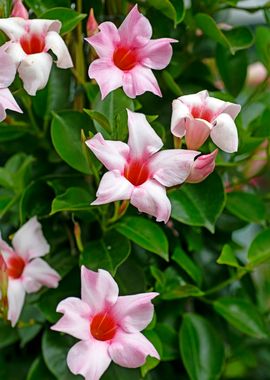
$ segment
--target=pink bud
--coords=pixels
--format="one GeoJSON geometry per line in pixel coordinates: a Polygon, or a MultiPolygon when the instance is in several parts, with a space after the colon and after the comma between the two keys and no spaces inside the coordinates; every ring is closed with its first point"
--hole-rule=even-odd
{"type": "Polygon", "coordinates": [[[267,139],[261,143],[252,156],[246,164],[244,168],[244,176],[247,178],[252,178],[258,175],[266,165],[268,160],[268,147],[269,143],[267,139]]]}
{"type": "Polygon", "coordinates": [[[98,24],[96,20],[94,15],[94,11],[92,7],[90,10],[90,11],[87,23],[87,33],[88,37],[95,35],[98,31],[98,24]]]}
{"type": "Polygon", "coordinates": [[[186,182],[191,183],[197,183],[201,182],[209,176],[213,171],[215,167],[215,160],[218,153],[218,148],[211,153],[206,155],[202,155],[195,159],[191,172],[189,176],[186,181],[186,182]]]}
{"type": "Polygon", "coordinates": [[[12,17],[20,17],[25,19],[29,19],[29,15],[27,10],[24,6],[21,0],[13,0],[13,8],[11,14],[12,17]]]}

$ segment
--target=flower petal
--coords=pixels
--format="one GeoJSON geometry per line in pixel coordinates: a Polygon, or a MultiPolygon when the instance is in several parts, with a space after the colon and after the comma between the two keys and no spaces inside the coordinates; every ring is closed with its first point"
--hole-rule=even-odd
{"type": "Polygon", "coordinates": [[[194,158],[200,154],[200,152],[188,150],[180,149],[173,149],[169,150],[164,150],[153,155],[149,161],[149,168],[152,174],[152,177],[164,186],[169,187],[175,186],[180,184],[184,182],[189,175],[191,170],[194,163],[194,158]]]}
{"type": "Polygon", "coordinates": [[[105,57],[109,58],[113,56],[114,51],[116,47],[119,43],[120,41],[120,37],[117,29],[115,25],[111,22],[103,22],[103,23],[99,25],[99,28],[100,32],[96,34],[95,35],[85,39],[96,51],[99,57],[105,57]]]}
{"type": "Polygon", "coordinates": [[[61,28],[62,24],[59,20],[39,19],[31,19],[26,22],[26,24],[29,29],[30,33],[46,35],[48,32],[53,31],[59,33],[61,28]]]}
{"type": "Polygon", "coordinates": [[[200,148],[202,146],[209,136],[212,126],[208,121],[201,119],[188,119],[186,123],[186,130],[185,139],[188,149],[196,150],[200,148]]]}
{"type": "Polygon", "coordinates": [[[129,13],[121,25],[118,30],[121,40],[121,44],[131,47],[135,48],[144,46],[150,39],[152,35],[152,28],[149,20],[138,11],[138,7],[136,4],[129,13]]]}
{"type": "Polygon", "coordinates": [[[112,307],[111,312],[117,321],[117,323],[121,328],[127,332],[132,333],[140,331],[146,328],[153,318],[154,308],[153,304],[150,301],[158,295],[158,293],[144,293],[140,294],[126,296],[122,296],[118,297],[116,304],[112,307]]]}
{"type": "Polygon", "coordinates": [[[99,380],[100,378],[110,365],[111,359],[108,353],[108,343],[101,341],[96,340],[92,339],[94,340],[81,341],[76,344],[69,350],[67,358],[67,363],[70,370],[75,375],[79,374],[85,377],[86,380],[99,380]]]}
{"type": "Polygon", "coordinates": [[[118,170],[121,172],[123,171],[126,164],[130,149],[128,145],[120,141],[113,141],[104,139],[101,133],[97,133],[94,137],[90,139],[85,142],[88,147],[103,164],[108,170],[118,170]]]}
{"type": "Polygon", "coordinates": [[[238,147],[238,134],[236,126],[232,118],[228,114],[224,113],[216,118],[213,123],[213,127],[210,133],[210,137],[211,137],[213,141],[219,148],[228,153],[232,153],[237,151],[238,147]]]}
{"type": "Polygon", "coordinates": [[[178,41],[173,39],[167,38],[160,38],[162,39],[151,40],[144,46],[140,49],[138,49],[138,56],[139,54],[141,64],[148,67],[152,69],[160,70],[165,68],[169,63],[171,59],[173,53],[171,43],[178,42],[178,41]]]}
{"type": "Polygon", "coordinates": [[[215,160],[218,153],[218,149],[215,149],[214,151],[209,154],[205,155],[200,155],[194,162],[191,172],[186,181],[188,183],[197,183],[201,182],[205,179],[214,171],[215,165],[215,160]]]}
{"type": "Polygon", "coordinates": [[[11,57],[6,53],[2,47],[0,49],[0,63],[1,61],[0,70],[0,88],[7,88],[13,81],[15,77],[16,73],[16,67],[11,57]]]}
{"type": "Polygon", "coordinates": [[[17,103],[9,89],[5,88],[7,89],[0,89],[0,122],[6,118],[6,114],[5,110],[7,109],[21,113],[23,112],[17,103]]]}
{"type": "Polygon", "coordinates": [[[38,221],[36,217],[32,217],[29,221],[24,224],[15,234],[13,238],[12,243],[14,247],[17,254],[21,256],[27,261],[33,258],[43,256],[50,251],[50,247],[42,232],[42,226],[38,221]]]}
{"type": "Polygon", "coordinates": [[[97,59],[93,61],[89,67],[88,75],[92,79],[96,80],[100,88],[101,94],[103,99],[112,91],[122,86],[123,84],[123,72],[113,64],[114,63],[106,58],[100,58],[102,59],[97,59]]]}
{"type": "Polygon", "coordinates": [[[8,264],[8,260],[10,256],[14,254],[13,248],[9,246],[2,238],[0,232],[0,255],[2,255],[2,259],[3,258],[6,265],[8,264]]]}
{"type": "Polygon", "coordinates": [[[110,273],[104,270],[100,269],[96,272],[89,270],[83,265],[81,268],[81,295],[82,301],[86,302],[90,307],[91,310],[95,313],[99,312],[114,305],[117,300],[119,291],[117,284],[113,278],[110,273]]]}
{"type": "Polygon", "coordinates": [[[195,107],[198,108],[200,108],[205,104],[206,100],[209,96],[208,91],[204,90],[199,92],[198,93],[186,95],[179,97],[178,100],[179,100],[185,104],[190,110],[195,107]]]}
{"type": "Polygon", "coordinates": [[[129,110],[127,110],[128,114],[128,123],[129,135],[128,144],[130,148],[130,154],[132,158],[143,158],[147,159],[151,155],[155,153],[163,147],[163,143],[161,139],[150,125],[147,120],[144,114],[140,113],[136,113],[129,110]]]}
{"type": "Polygon", "coordinates": [[[237,116],[241,110],[241,105],[228,102],[226,102],[226,106],[223,111],[223,113],[226,113],[231,116],[232,119],[234,120],[237,116]]]}
{"type": "Polygon", "coordinates": [[[149,340],[144,337],[144,335],[139,332],[133,334],[124,332],[119,329],[109,348],[109,353],[113,361],[117,364],[124,367],[131,368],[136,368],[142,366],[145,362],[147,356],[149,355],[158,359],[160,359],[159,355],[155,348],[149,340]]]}
{"type": "Polygon", "coordinates": [[[32,96],[36,95],[36,91],[44,88],[48,81],[51,69],[52,63],[52,57],[47,53],[39,53],[37,54],[33,54],[29,55],[25,58],[23,60],[19,66],[18,71],[19,75],[23,82],[25,90],[32,96]]]}
{"type": "Polygon", "coordinates": [[[22,18],[16,17],[12,17],[8,18],[1,18],[0,21],[0,30],[4,32],[10,39],[15,40],[19,40],[22,35],[25,34],[25,27],[28,21],[22,18]]]}
{"type": "Polygon", "coordinates": [[[21,43],[13,42],[9,42],[4,45],[5,46],[5,50],[8,54],[16,66],[18,67],[22,60],[27,57],[27,55],[22,48],[20,44],[21,43]]]}
{"type": "Polygon", "coordinates": [[[56,63],[57,67],[64,69],[70,68],[74,66],[73,65],[72,60],[67,47],[65,43],[61,37],[58,33],[54,31],[50,31],[46,36],[45,40],[46,44],[46,50],[50,50],[50,48],[55,55],[56,55],[57,59],[56,63]]]}
{"type": "Polygon", "coordinates": [[[172,111],[171,126],[171,130],[172,134],[176,136],[181,138],[185,135],[186,129],[186,125],[187,119],[193,118],[192,117],[189,107],[185,104],[179,99],[174,100],[172,104],[172,111]]]}
{"type": "Polygon", "coordinates": [[[34,281],[34,287],[37,282],[40,286],[45,286],[50,288],[54,288],[58,287],[58,284],[61,278],[57,272],[46,262],[39,258],[37,258],[26,264],[23,274],[23,283],[27,292],[30,293],[37,291],[31,288],[31,282],[34,281]]]}
{"type": "Polygon", "coordinates": [[[154,75],[150,69],[139,64],[129,71],[123,72],[123,89],[126,94],[131,98],[135,98],[137,95],[141,95],[147,91],[151,92],[156,95],[162,97],[162,95],[157,81],[154,75]]]}
{"type": "Polygon", "coordinates": [[[56,324],[51,327],[52,330],[66,333],[78,339],[83,340],[89,340],[90,334],[90,326],[91,310],[89,306],[78,298],[73,297],[69,297],[60,302],[57,307],[56,312],[64,314],[56,324]]]}
{"type": "Polygon", "coordinates": [[[24,304],[25,296],[25,291],[22,283],[20,279],[13,279],[9,278],[8,285],[7,298],[8,296],[8,318],[11,322],[12,327],[14,327],[18,320],[22,310],[24,304]]]}
{"type": "Polygon", "coordinates": [[[166,194],[166,191],[164,187],[154,180],[149,180],[138,187],[134,188],[131,198],[131,204],[136,207],[137,207],[140,212],[144,212],[155,217],[158,222],[163,220],[166,224],[171,214],[171,205],[169,200],[166,194]]]}
{"type": "Polygon", "coordinates": [[[115,170],[105,173],[102,177],[96,194],[97,198],[91,205],[97,205],[104,204],[120,200],[126,200],[130,199],[134,186],[123,176],[121,174],[119,170],[115,170]]]}

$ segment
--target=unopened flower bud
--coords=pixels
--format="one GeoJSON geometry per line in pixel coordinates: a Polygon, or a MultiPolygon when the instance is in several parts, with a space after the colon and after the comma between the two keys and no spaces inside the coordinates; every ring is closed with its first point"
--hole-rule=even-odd
{"type": "Polygon", "coordinates": [[[90,11],[87,23],[87,36],[90,37],[94,35],[98,32],[98,24],[96,20],[94,15],[94,11],[92,7],[90,10],[90,11]]]}
{"type": "Polygon", "coordinates": [[[195,160],[190,174],[186,181],[186,182],[191,183],[196,183],[201,182],[209,176],[213,171],[215,167],[215,160],[218,153],[218,148],[211,153],[206,155],[202,155],[198,156],[195,160]]]}
{"type": "Polygon", "coordinates": [[[20,0],[14,0],[13,2],[13,6],[11,14],[12,17],[20,17],[25,19],[29,19],[29,15],[27,10],[23,4],[24,3],[20,0]]]}
{"type": "Polygon", "coordinates": [[[251,158],[248,161],[245,166],[243,171],[246,178],[252,178],[258,175],[263,169],[266,166],[268,158],[268,149],[269,143],[267,139],[266,138],[259,146],[255,151],[251,158]]]}

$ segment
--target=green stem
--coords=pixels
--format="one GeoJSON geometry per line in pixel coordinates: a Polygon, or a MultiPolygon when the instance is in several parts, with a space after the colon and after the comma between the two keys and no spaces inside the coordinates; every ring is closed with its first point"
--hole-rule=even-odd
{"type": "Polygon", "coordinates": [[[230,285],[236,281],[240,280],[247,272],[248,274],[248,272],[244,270],[240,272],[238,272],[233,276],[217,285],[213,287],[206,291],[204,295],[207,296],[212,294],[218,292],[224,288],[230,285]]]}

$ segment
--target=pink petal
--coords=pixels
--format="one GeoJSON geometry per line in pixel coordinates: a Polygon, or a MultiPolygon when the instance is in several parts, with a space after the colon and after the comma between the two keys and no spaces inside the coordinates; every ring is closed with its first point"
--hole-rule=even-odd
{"type": "Polygon", "coordinates": [[[165,68],[169,63],[171,59],[173,53],[171,43],[178,41],[173,39],[167,38],[160,38],[162,39],[151,40],[142,48],[138,50],[138,54],[140,58],[140,63],[143,65],[148,67],[152,69],[160,70],[165,68]]]}
{"type": "Polygon", "coordinates": [[[7,88],[13,81],[15,77],[16,73],[16,67],[12,59],[3,49],[4,48],[0,48],[0,63],[1,61],[0,70],[0,88],[7,88]]]}
{"type": "Polygon", "coordinates": [[[16,17],[13,17],[9,18],[1,18],[0,21],[0,30],[4,32],[11,40],[19,40],[22,35],[25,34],[25,25],[26,27],[28,21],[22,18],[16,17]]]}
{"type": "Polygon", "coordinates": [[[121,174],[119,170],[114,170],[108,172],[104,174],[99,185],[99,187],[96,194],[97,198],[91,205],[97,205],[104,204],[120,200],[126,200],[130,199],[132,192],[134,186],[121,174]]]}
{"type": "Polygon", "coordinates": [[[44,88],[48,81],[51,69],[52,63],[52,57],[47,53],[39,53],[37,54],[32,54],[27,56],[21,63],[18,69],[19,75],[23,82],[25,90],[32,96],[36,95],[36,91],[44,88]]]}
{"type": "Polygon", "coordinates": [[[67,358],[67,363],[70,370],[75,375],[79,374],[83,376],[87,380],[99,380],[103,374],[107,369],[110,365],[111,359],[108,353],[108,343],[102,341],[94,340],[87,341],[81,341],[74,345],[69,351],[67,358]]]}
{"type": "Polygon", "coordinates": [[[114,63],[106,58],[100,58],[102,59],[97,59],[92,62],[89,68],[88,74],[91,79],[95,79],[99,85],[102,96],[102,100],[112,91],[122,86],[123,84],[123,72],[118,68],[114,64],[114,63]]]}
{"type": "Polygon", "coordinates": [[[7,262],[10,255],[14,254],[14,252],[12,248],[2,239],[1,234],[0,235],[0,253],[2,256],[7,266],[7,262]]]}
{"type": "Polygon", "coordinates": [[[156,95],[162,97],[162,95],[157,81],[154,75],[150,69],[139,64],[131,70],[123,73],[123,89],[126,94],[131,98],[135,98],[137,95],[141,95],[147,91],[151,92],[156,95]]]}
{"type": "Polygon", "coordinates": [[[117,364],[124,367],[131,368],[136,368],[142,366],[145,362],[147,356],[149,355],[158,359],[160,359],[159,355],[152,343],[147,339],[139,332],[133,334],[124,332],[119,329],[109,348],[109,353],[113,361],[117,364]]]}
{"type": "Polygon", "coordinates": [[[113,278],[110,273],[104,270],[100,269],[96,272],[89,270],[83,265],[81,268],[81,296],[82,300],[88,304],[93,313],[97,313],[109,308],[114,305],[117,300],[119,291],[117,284],[113,278]]]}
{"type": "Polygon", "coordinates": [[[31,284],[32,279],[36,283],[40,283],[40,286],[45,286],[50,288],[54,288],[58,287],[58,284],[61,278],[57,272],[52,268],[50,267],[48,263],[43,260],[39,258],[37,258],[26,264],[23,274],[23,283],[27,292],[31,293],[36,291],[35,288],[31,290],[31,284]]]}
{"type": "Polygon", "coordinates": [[[198,183],[202,181],[208,177],[214,170],[215,166],[215,160],[218,153],[218,149],[215,149],[212,153],[205,155],[200,155],[194,162],[191,172],[186,181],[188,183],[198,183]]]}
{"type": "Polygon", "coordinates": [[[24,224],[15,234],[13,238],[12,243],[17,254],[23,257],[27,261],[33,258],[43,256],[50,251],[50,247],[42,232],[42,226],[38,221],[36,217],[32,217],[29,221],[24,224]]]}
{"type": "Polygon", "coordinates": [[[120,37],[117,29],[115,25],[111,22],[103,22],[103,23],[99,25],[100,32],[96,34],[95,35],[85,39],[96,51],[99,57],[103,57],[112,58],[114,51],[116,47],[119,43],[120,41],[120,37]]]}
{"type": "Polygon", "coordinates": [[[78,339],[83,340],[87,340],[91,337],[90,332],[90,327],[91,311],[89,306],[84,302],[77,298],[73,297],[69,297],[59,303],[56,310],[58,312],[64,314],[56,324],[51,327],[52,330],[66,333],[78,339]]]}
{"type": "Polygon", "coordinates": [[[206,100],[209,96],[208,91],[207,93],[206,89],[195,94],[191,94],[182,96],[177,99],[181,101],[189,108],[190,111],[193,107],[200,108],[205,104],[206,100]]]}
{"type": "Polygon", "coordinates": [[[155,153],[163,147],[163,143],[161,139],[150,125],[147,120],[144,114],[140,113],[136,113],[129,110],[127,110],[128,114],[128,121],[129,135],[128,144],[130,148],[130,154],[132,158],[144,158],[155,153]]]}
{"type": "Polygon", "coordinates": [[[226,102],[226,106],[223,111],[223,113],[226,113],[231,116],[232,119],[234,120],[237,116],[241,110],[241,105],[228,102],[226,102]]]}
{"type": "MultiPolygon", "coordinates": [[[[222,111],[223,113],[227,103],[219,99],[212,97],[208,96],[205,100],[204,104],[204,108],[211,110],[215,117],[222,113],[222,111]]],[[[233,103],[228,103],[231,104],[233,103]]]]}
{"type": "Polygon", "coordinates": [[[0,89],[0,122],[4,120],[6,118],[6,114],[5,110],[7,109],[21,113],[23,112],[19,106],[11,93],[9,89],[5,88],[7,89],[0,89]]]}
{"type": "Polygon", "coordinates": [[[74,66],[73,65],[72,60],[67,47],[65,43],[61,37],[58,33],[54,31],[50,31],[46,36],[45,40],[46,44],[46,50],[52,50],[52,52],[56,55],[57,59],[56,63],[57,67],[64,69],[70,68],[74,66]]]}
{"type": "Polygon", "coordinates": [[[8,318],[11,322],[12,327],[14,327],[18,320],[22,310],[24,303],[25,295],[25,291],[22,283],[20,279],[13,279],[9,278],[8,285],[7,298],[8,296],[8,318]]]}
{"type": "Polygon", "coordinates": [[[238,134],[236,126],[232,118],[228,114],[224,113],[216,118],[213,123],[213,127],[210,133],[210,136],[213,141],[219,148],[228,153],[232,153],[237,151],[238,147],[238,134]]]}
{"type": "Polygon", "coordinates": [[[27,57],[27,55],[22,48],[20,44],[21,43],[13,42],[9,42],[4,45],[5,46],[5,50],[8,54],[16,66],[17,68],[21,61],[27,57]]]}
{"type": "Polygon", "coordinates": [[[136,207],[137,207],[140,212],[144,212],[155,217],[158,222],[163,221],[167,223],[171,213],[171,205],[169,200],[166,194],[166,191],[164,187],[154,180],[149,180],[138,187],[134,188],[131,198],[131,204],[136,207]]]}
{"type": "Polygon", "coordinates": [[[119,33],[121,40],[121,45],[126,45],[126,46],[135,48],[144,46],[150,39],[152,35],[152,28],[150,23],[146,17],[141,14],[138,10],[138,6],[136,4],[129,13],[119,28],[119,33]]]}
{"type": "Polygon", "coordinates": [[[140,331],[146,328],[153,318],[154,308],[153,304],[150,301],[158,295],[158,293],[144,293],[128,296],[120,296],[111,311],[117,321],[118,325],[127,332],[132,333],[140,331]]]}
{"type": "Polygon", "coordinates": [[[30,33],[34,33],[40,35],[40,34],[45,35],[49,32],[52,31],[59,33],[61,28],[62,24],[61,22],[57,20],[39,19],[31,19],[26,22],[27,27],[28,26],[30,33]]]}
{"type": "Polygon", "coordinates": [[[210,123],[208,121],[201,119],[189,119],[186,123],[186,132],[185,139],[188,149],[196,150],[200,148],[202,146],[209,136],[212,127],[210,123]]]}
{"type": "Polygon", "coordinates": [[[185,135],[186,129],[186,124],[188,119],[192,118],[189,107],[185,104],[179,98],[175,100],[174,100],[172,104],[172,108],[173,108],[172,112],[171,125],[171,130],[172,134],[176,136],[181,138],[185,135]]]}
{"type": "Polygon", "coordinates": [[[101,133],[97,133],[94,137],[86,141],[86,144],[95,155],[103,164],[108,170],[113,170],[118,169],[121,173],[124,169],[124,168],[127,163],[127,159],[129,155],[129,146],[121,141],[112,141],[104,139],[101,133]]]}
{"type": "Polygon", "coordinates": [[[178,149],[173,149],[169,150],[165,150],[158,152],[152,156],[149,162],[149,167],[152,174],[152,177],[164,186],[169,187],[175,186],[180,184],[184,182],[189,175],[192,167],[194,163],[194,158],[201,153],[200,152],[188,150],[178,149]]]}

